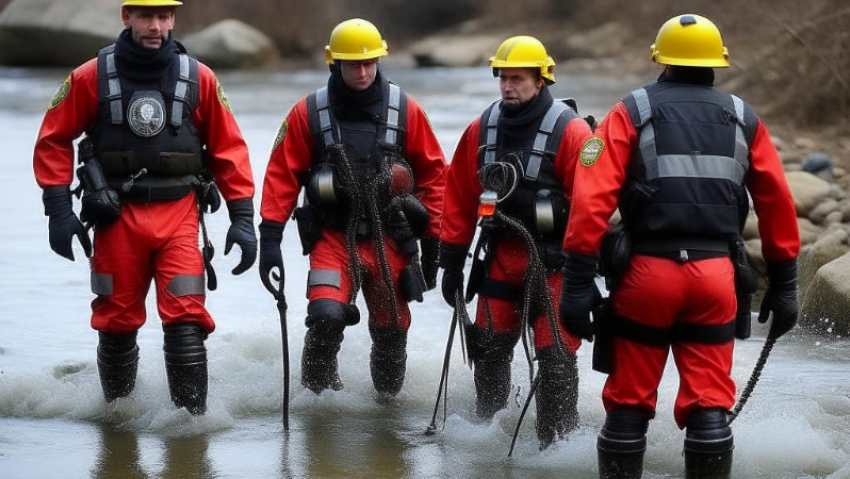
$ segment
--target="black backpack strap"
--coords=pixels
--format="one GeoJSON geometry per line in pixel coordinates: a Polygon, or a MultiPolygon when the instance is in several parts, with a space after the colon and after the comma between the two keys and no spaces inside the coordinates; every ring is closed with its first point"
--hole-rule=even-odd
{"type": "Polygon", "coordinates": [[[121,84],[119,79],[115,61],[115,43],[100,50],[97,57],[99,101],[109,101],[111,121],[112,124],[119,125],[123,123],[123,110],[121,84]]]}

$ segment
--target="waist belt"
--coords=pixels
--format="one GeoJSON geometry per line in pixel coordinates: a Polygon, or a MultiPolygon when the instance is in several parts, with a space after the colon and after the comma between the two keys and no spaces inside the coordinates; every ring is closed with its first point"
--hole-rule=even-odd
{"type": "Polygon", "coordinates": [[[673,239],[645,240],[637,240],[633,242],[632,254],[638,254],[666,258],[684,262],[691,260],[696,260],[721,257],[730,255],[730,246],[728,240],[716,239],[688,238],[677,238],[673,239]]]}
{"type": "Polygon", "coordinates": [[[666,347],[675,342],[691,342],[705,344],[721,344],[734,340],[736,325],[735,320],[719,325],[702,325],[686,323],[677,323],[671,328],[659,328],[643,324],[618,315],[612,315],[611,319],[610,330],[613,335],[636,342],[652,346],[666,347]]]}

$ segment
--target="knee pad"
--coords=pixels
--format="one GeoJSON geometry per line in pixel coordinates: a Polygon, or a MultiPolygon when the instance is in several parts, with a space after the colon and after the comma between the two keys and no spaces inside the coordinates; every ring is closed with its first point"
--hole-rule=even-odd
{"type": "Polygon", "coordinates": [[[165,354],[166,370],[171,398],[173,403],[178,407],[184,407],[193,415],[205,414],[208,382],[206,349],[203,343],[207,336],[202,327],[195,324],[178,324],[163,327],[164,335],[164,341],[163,350],[165,354]]]}
{"type": "Polygon", "coordinates": [[[329,299],[319,299],[309,302],[307,310],[307,317],[305,321],[307,328],[322,334],[341,334],[345,327],[359,323],[360,319],[359,311],[356,306],[329,299]]]}
{"type": "Polygon", "coordinates": [[[608,412],[605,423],[598,437],[597,448],[601,451],[625,454],[643,452],[646,448],[646,434],[650,417],[648,412],[634,408],[619,408],[608,412]]]}
{"type": "Polygon", "coordinates": [[[467,346],[467,352],[469,357],[473,362],[478,361],[489,361],[503,358],[509,363],[513,358],[513,350],[519,338],[518,335],[510,333],[495,333],[474,325],[466,326],[467,346]]]}
{"type": "Polygon", "coordinates": [[[114,334],[99,332],[99,341],[97,350],[98,354],[98,361],[111,366],[125,365],[138,359],[137,332],[125,334],[114,334]]]}
{"type": "Polygon", "coordinates": [[[103,394],[107,402],[111,402],[118,398],[129,395],[134,388],[138,365],[139,349],[136,343],[137,333],[121,334],[112,334],[100,332],[97,353],[97,366],[103,394]]]}
{"type": "Polygon", "coordinates": [[[206,350],[204,343],[207,335],[201,326],[194,324],[177,324],[175,325],[163,326],[164,336],[163,350],[165,353],[166,363],[179,364],[190,364],[203,361],[206,361],[206,350]]]}
{"type": "Polygon", "coordinates": [[[697,410],[692,413],[686,422],[686,429],[685,450],[697,453],[712,454],[720,453],[732,450],[734,446],[732,430],[728,425],[726,412],[719,408],[697,410]]]}

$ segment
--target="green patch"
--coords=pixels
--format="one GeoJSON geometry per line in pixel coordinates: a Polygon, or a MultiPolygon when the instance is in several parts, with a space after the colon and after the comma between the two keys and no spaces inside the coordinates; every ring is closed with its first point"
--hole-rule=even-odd
{"type": "Polygon", "coordinates": [[[600,138],[593,137],[586,141],[582,147],[580,156],[580,160],[583,166],[590,167],[598,160],[602,153],[604,148],[604,143],[600,138]]]}
{"type": "Polygon", "coordinates": [[[273,145],[272,151],[274,151],[282,142],[285,136],[288,129],[288,122],[284,119],[279,129],[273,145]]]}
{"type": "Polygon", "coordinates": [[[223,87],[220,83],[217,82],[217,87],[216,87],[218,99],[220,100],[220,102],[228,112],[233,113],[228,99],[223,87]]]}
{"type": "Polygon", "coordinates": [[[57,107],[68,95],[71,89],[71,76],[69,75],[59,88],[52,99],[49,104],[48,109],[51,110],[57,107]]]}

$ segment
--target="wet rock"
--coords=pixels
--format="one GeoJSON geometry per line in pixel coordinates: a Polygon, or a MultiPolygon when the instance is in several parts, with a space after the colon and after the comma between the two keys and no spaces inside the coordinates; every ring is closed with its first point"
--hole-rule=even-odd
{"type": "Polygon", "coordinates": [[[837,228],[827,232],[813,244],[803,247],[798,260],[799,264],[798,278],[800,287],[801,299],[805,298],[809,292],[810,286],[818,270],[823,266],[838,258],[843,256],[850,252],[850,247],[847,243],[850,238],[850,233],[845,229],[841,228],[837,228]]]}
{"type": "Polygon", "coordinates": [[[57,379],[61,379],[67,376],[78,373],[85,370],[89,367],[87,363],[65,363],[54,367],[53,372],[53,377],[57,379]]]}
{"type": "Polygon", "coordinates": [[[839,208],[839,202],[833,199],[828,199],[817,206],[808,214],[808,218],[814,223],[821,224],[830,213],[837,212],[839,208]]]}
{"type": "Polygon", "coordinates": [[[119,32],[123,29],[118,6],[115,0],[13,0],[0,12],[0,63],[13,65],[36,66],[77,66],[94,57],[99,49],[115,41],[119,32]]]}
{"type": "Polygon", "coordinates": [[[808,216],[809,213],[826,199],[830,192],[831,184],[809,173],[803,172],[788,172],[786,176],[793,195],[798,216],[808,216]]]}
{"type": "Polygon", "coordinates": [[[850,254],[847,254],[819,268],[812,282],[809,292],[802,301],[801,312],[801,323],[804,327],[844,335],[850,334],[850,254]]]}
{"type": "Polygon", "coordinates": [[[824,179],[833,179],[833,174],[834,162],[830,156],[821,152],[809,153],[803,158],[802,163],[803,171],[806,171],[824,179]]]}
{"type": "Polygon", "coordinates": [[[196,56],[202,62],[213,68],[252,68],[264,66],[279,58],[278,51],[270,38],[255,28],[243,22],[233,19],[228,19],[216,23],[200,31],[184,37],[182,41],[192,55],[196,56]]]}
{"type": "Polygon", "coordinates": [[[439,34],[427,38],[412,45],[409,49],[419,67],[427,67],[441,66],[450,67],[485,66],[489,57],[493,54],[504,39],[501,35],[474,34],[470,35],[448,34],[439,34]]]}
{"type": "Polygon", "coordinates": [[[745,242],[750,265],[754,272],[758,285],[757,292],[753,295],[752,310],[757,312],[767,286],[766,277],[766,264],[762,254],[762,243],[760,239],[754,239],[745,242]]]}

